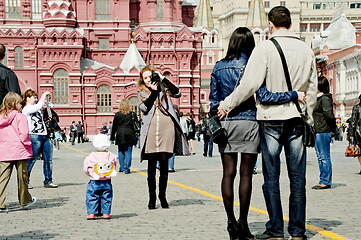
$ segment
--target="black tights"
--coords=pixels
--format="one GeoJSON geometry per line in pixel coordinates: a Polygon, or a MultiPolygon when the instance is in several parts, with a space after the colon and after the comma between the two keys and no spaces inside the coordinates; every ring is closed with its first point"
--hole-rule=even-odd
{"type": "MultiPolygon", "coordinates": [[[[253,169],[255,165],[257,158],[257,154],[249,154],[241,153],[240,176],[239,190],[240,210],[240,215],[239,219],[247,223],[247,219],[249,208],[252,190],[252,181],[253,169]]],[[[221,184],[222,195],[223,199],[224,206],[227,214],[228,220],[235,221],[236,220],[233,208],[234,194],[233,188],[234,184],[234,180],[236,176],[237,172],[237,153],[222,153],[221,156],[223,167],[223,176],[221,184]]]]}
{"type": "Polygon", "coordinates": [[[152,154],[151,158],[148,161],[148,167],[147,171],[148,175],[148,179],[153,183],[152,186],[154,185],[154,189],[156,185],[156,183],[155,185],[156,179],[156,165],[158,160],[159,162],[160,166],[160,180],[164,178],[165,179],[169,178],[168,177],[168,161],[167,154],[163,153],[160,153],[156,154],[152,154]]]}

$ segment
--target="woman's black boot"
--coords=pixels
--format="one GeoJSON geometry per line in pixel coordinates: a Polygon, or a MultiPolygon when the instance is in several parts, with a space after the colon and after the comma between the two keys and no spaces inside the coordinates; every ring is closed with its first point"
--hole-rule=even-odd
{"type": "Polygon", "coordinates": [[[237,226],[239,237],[240,240],[252,240],[256,238],[251,234],[251,233],[248,226],[248,223],[244,221],[238,219],[237,226]]]}
{"type": "Polygon", "coordinates": [[[227,230],[229,234],[230,238],[230,240],[239,240],[239,237],[237,227],[237,222],[235,221],[228,220],[227,230]]]}
{"type": "Polygon", "coordinates": [[[149,199],[148,208],[149,210],[156,209],[156,183],[155,178],[147,178],[148,183],[149,199]]]}
{"type": "Polygon", "coordinates": [[[168,202],[167,202],[166,198],[166,194],[167,182],[168,176],[160,176],[159,179],[159,199],[161,203],[161,207],[164,208],[169,208],[168,202]]]}

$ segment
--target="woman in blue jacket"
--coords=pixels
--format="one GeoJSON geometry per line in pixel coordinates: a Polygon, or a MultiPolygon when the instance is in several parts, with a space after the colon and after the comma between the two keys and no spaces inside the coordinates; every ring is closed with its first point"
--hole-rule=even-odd
{"type": "MultiPolygon", "coordinates": [[[[260,152],[259,147],[260,140],[259,135],[259,126],[256,117],[255,97],[250,97],[249,99],[231,111],[227,116],[226,121],[221,121],[222,125],[227,131],[228,142],[223,143],[218,145],[221,156],[223,168],[223,174],[221,186],[223,200],[228,219],[228,224],[227,229],[231,239],[255,239],[248,227],[247,219],[252,189],[252,178],[253,168],[257,159],[257,154],[260,152]],[[233,208],[234,194],[233,185],[237,170],[237,154],[241,152],[240,179],[239,189],[240,209],[239,221],[236,220],[233,208]]],[[[220,102],[232,93],[239,79],[241,81],[244,69],[255,45],[254,39],[250,29],[243,27],[239,27],[233,33],[230,39],[227,53],[225,58],[217,62],[211,75],[210,94],[210,114],[217,114],[217,109],[220,102]]],[[[263,104],[282,104],[298,98],[303,101],[304,93],[298,93],[294,91],[279,93],[271,93],[263,86],[257,94],[258,100],[263,104]]]]}

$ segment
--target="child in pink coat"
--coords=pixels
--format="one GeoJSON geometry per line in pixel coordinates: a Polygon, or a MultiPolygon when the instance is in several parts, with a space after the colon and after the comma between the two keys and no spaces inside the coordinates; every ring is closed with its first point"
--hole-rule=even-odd
{"type": "Polygon", "coordinates": [[[31,143],[29,139],[29,131],[28,122],[26,116],[21,113],[21,103],[22,99],[17,93],[9,92],[3,100],[0,111],[0,188],[0,212],[7,212],[8,210],[5,203],[6,194],[6,190],[12,171],[14,165],[17,169],[18,187],[18,196],[20,205],[24,207],[28,207],[36,202],[36,198],[31,196],[28,189],[27,159],[32,157],[32,152],[31,143]]]}
{"type": "Polygon", "coordinates": [[[113,193],[111,181],[111,177],[117,176],[116,168],[117,162],[117,157],[112,153],[107,151],[111,144],[107,136],[103,134],[97,134],[93,139],[93,146],[96,148],[97,152],[92,152],[89,156],[85,158],[84,163],[84,171],[89,177],[90,175],[90,180],[87,186],[86,198],[87,212],[87,220],[95,220],[95,214],[98,214],[100,208],[103,219],[110,219],[111,205],[112,203],[113,193]]]}

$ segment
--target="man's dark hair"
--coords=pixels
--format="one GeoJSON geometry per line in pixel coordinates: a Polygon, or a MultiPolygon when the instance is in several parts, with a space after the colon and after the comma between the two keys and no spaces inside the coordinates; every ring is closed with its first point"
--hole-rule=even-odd
{"type": "Polygon", "coordinates": [[[72,121],[72,123],[75,123],[75,121],[72,121]]]}
{"type": "Polygon", "coordinates": [[[268,15],[268,20],[273,23],[276,28],[284,27],[288,29],[290,28],[291,24],[291,17],[290,12],[286,7],[282,6],[279,6],[272,8],[268,15]]]}
{"type": "Polygon", "coordinates": [[[1,42],[0,45],[0,60],[3,60],[5,57],[6,52],[6,48],[1,42]]]}
{"type": "Polygon", "coordinates": [[[330,92],[329,83],[328,79],[326,77],[322,76],[321,76],[319,77],[318,78],[318,89],[319,91],[324,93],[328,93],[330,92]]]}
{"type": "Polygon", "coordinates": [[[248,28],[244,27],[238,27],[232,34],[230,39],[229,42],[227,53],[223,61],[227,60],[231,60],[235,58],[239,59],[241,56],[241,52],[245,53],[248,58],[251,54],[255,46],[255,43],[254,38],[252,33],[248,28]]]}

